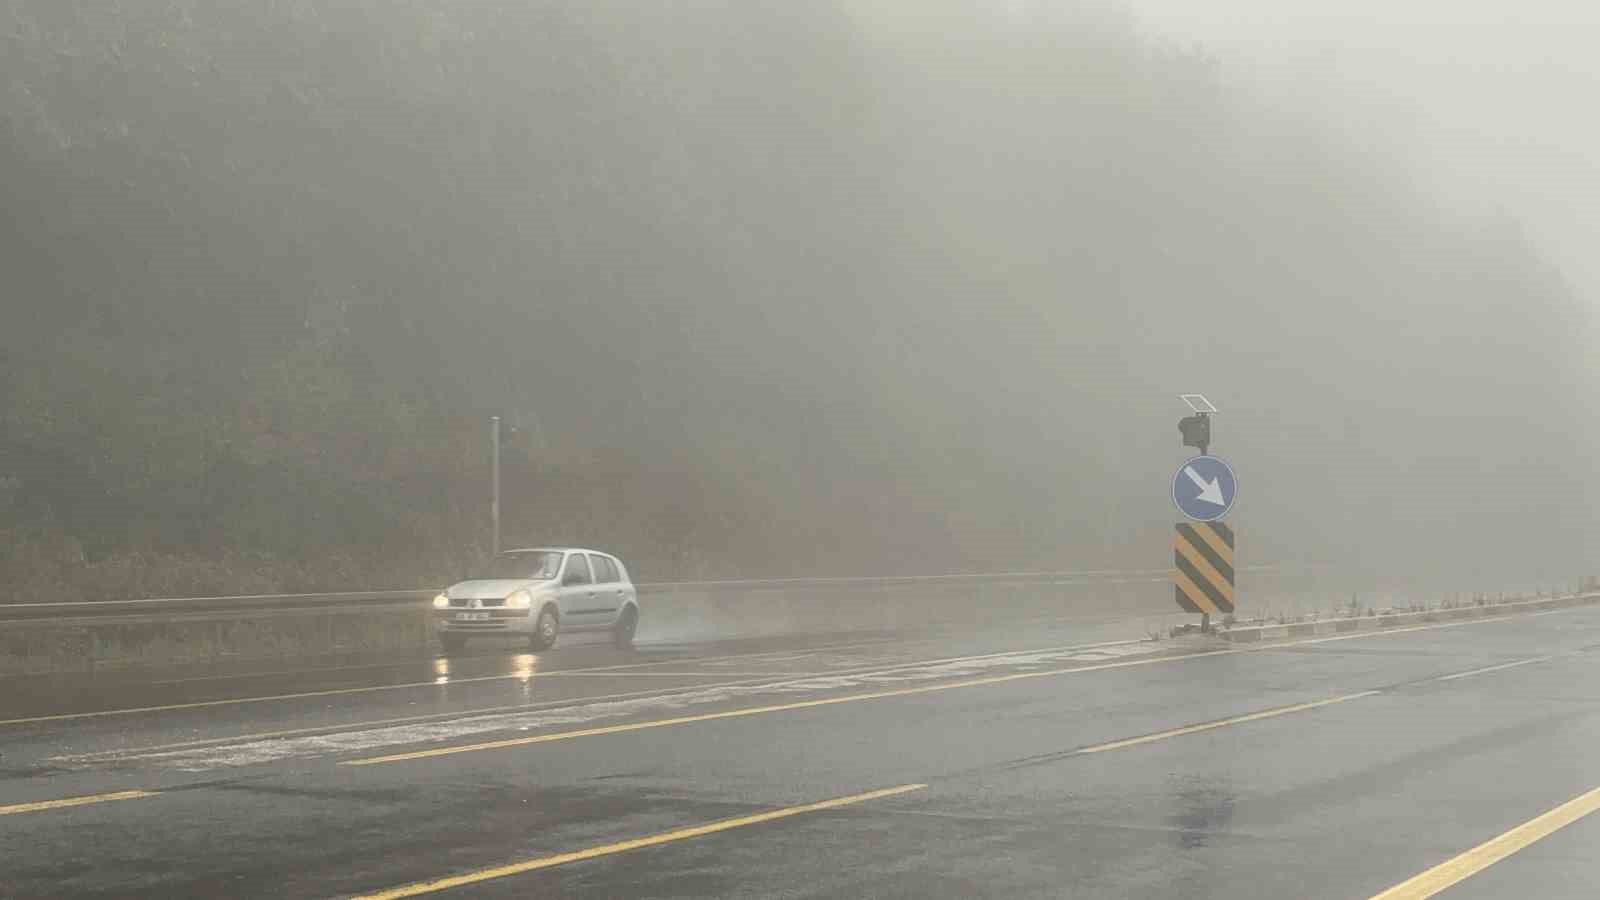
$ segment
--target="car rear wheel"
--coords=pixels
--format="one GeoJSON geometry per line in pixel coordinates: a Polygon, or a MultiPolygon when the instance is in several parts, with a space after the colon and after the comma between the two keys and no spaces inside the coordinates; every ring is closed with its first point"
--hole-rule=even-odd
{"type": "Polygon", "coordinates": [[[635,607],[629,606],[623,612],[617,622],[613,625],[612,636],[615,646],[620,649],[629,649],[633,646],[637,625],[638,615],[635,607]]]}
{"type": "Polygon", "coordinates": [[[439,636],[440,645],[445,653],[456,653],[460,652],[465,648],[467,640],[466,636],[459,634],[444,633],[439,636]]]}
{"type": "Polygon", "coordinates": [[[554,611],[547,607],[540,612],[530,639],[531,646],[536,651],[548,650],[555,644],[559,631],[559,623],[554,611]]]}

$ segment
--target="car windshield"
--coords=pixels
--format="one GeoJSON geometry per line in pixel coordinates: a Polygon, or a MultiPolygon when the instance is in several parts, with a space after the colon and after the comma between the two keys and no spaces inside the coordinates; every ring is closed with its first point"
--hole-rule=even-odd
{"type": "Polygon", "coordinates": [[[553,579],[559,569],[562,553],[554,551],[505,552],[494,558],[485,566],[473,574],[471,580],[528,579],[553,579]]]}

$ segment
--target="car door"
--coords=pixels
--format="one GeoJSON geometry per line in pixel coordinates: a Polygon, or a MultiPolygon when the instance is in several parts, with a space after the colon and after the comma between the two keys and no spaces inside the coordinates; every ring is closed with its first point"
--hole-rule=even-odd
{"type": "Polygon", "coordinates": [[[594,574],[597,597],[602,602],[597,605],[605,607],[604,612],[599,615],[597,621],[606,624],[614,622],[626,598],[625,586],[621,582],[620,575],[613,559],[602,554],[590,554],[590,562],[594,574]]]}
{"type": "Polygon", "coordinates": [[[598,597],[587,555],[582,552],[570,552],[567,557],[558,595],[563,630],[579,628],[602,620],[595,610],[603,605],[598,597]]]}
{"type": "Polygon", "coordinates": [[[631,602],[637,606],[639,601],[637,587],[633,582],[624,564],[618,559],[612,556],[611,561],[618,574],[618,580],[619,594],[624,603],[631,602]]]}

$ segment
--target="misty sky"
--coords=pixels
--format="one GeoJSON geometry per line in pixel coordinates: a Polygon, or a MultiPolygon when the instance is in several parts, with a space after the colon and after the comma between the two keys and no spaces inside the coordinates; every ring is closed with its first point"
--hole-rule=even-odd
{"type": "Polygon", "coordinates": [[[1147,567],[1170,557],[1178,392],[1203,391],[1224,410],[1213,445],[1241,472],[1240,529],[1252,561],[1338,563],[1354,578],[1406,577],[1465,587],[1592,574],[1600,529],[1592,340],[1600,186],[1589,150],[1594,34],[1576,5],[1506,25],[1482,4],[1338,3],[1310,16],[1261,0],[726,0],[259,4],[250,0],[111,5],[9,0],[0,69],[0,163],[7,169],[0,263],[31,312],[0,333],[0,577],[22,595],[103,597],[339,589],[379,580],[430,584],[489,548],[483,422],[497,414],[517,429],[502,453],[503,535],[514,541],[613,548],[649,579],[1147,567]]]}
{"type": "Polygon", "coordinates": [[[1519,220],[1592,304],[1600,299],[1600,127],[1600,3],[1583,0],[1122,0],[1148,29],[1181,43],[1198,42],[1213,50],[1233,82],[1282,102],[1331,111],[1362,144],[1404,156],[1449,209],[1468,216],[1503,213],[1519,220]]]}

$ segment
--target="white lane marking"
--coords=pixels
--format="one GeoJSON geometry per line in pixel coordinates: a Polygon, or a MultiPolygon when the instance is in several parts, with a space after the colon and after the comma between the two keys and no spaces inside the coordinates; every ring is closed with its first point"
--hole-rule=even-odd
{"type": "MultiPolygon", "coordinates": [[[[375,669],[396,669],[408,666],[425,666],[450,657],[435,656],[415,659],[403,663],[391,662],[343,666],[310,667],[302,669],[281,670],[158,680],[147,682],[150,686],[174,686],[195,683],[263,678],[339,672],[351,672],[375,669]]],[[[552,670],[575,672],[623,670],[674,664],[706,663],[721,665],[723,660],[757,659],[774,656],[780,659],[788,658],[778,655],[795,652],[788,649],[735,654],[704,656],[678,656],[647,662],[586,667],[567,670],[552,670]]],[[[889,640],[872,641],[819,646],[816,651],[843,649],[877,645],[894,642],[889,640]]],[[[464,657],[459,662],[468,663],[478,660],[490,661],[493,657],[464,657]]]]}
{"type": "MultiPolygon", "coordinates": [[[[394,725],[444,721],[479,715],[561,708],[582,703],[650,697],[679,692],[682,688],[657,689],[547,701],[538,703],[506,705],[469,710],[411,716],[245,734],[73,755],[72,759],[99,762],[113,762],[133,754],[145,754],[162,751],[219,746],[247,741],[255,741],[394,725]]],[[[740,684],[752,682],[734,682],[740,684]]]]}
{"type": "Polygon", "coordinates": [[[1155,733],[1093,745],[1073,751],[1074,755],[1094,754],[1128,748],[1193,734],[1325,707],[1336,704],[1378,695],[1382,690],[1368,690],[1355,693],[1253,712],[1223,719],[1183,726],[1155,733]]]}
{"type": "MultiPolygon", "coordinates": [[[[75,755],[71,758],[104,762],[122,758],[129,754],[217,746],[241,742],[317,734],[394,725],[436,722],[492,714],[561,708],[586,703],[662,696],[696,688],[664,688],[658,689],[468,709],[448,712],[254,733],[75,755]]],[[[845,672],[825,673],[835,675],[903,668],[929,663],[981,659],[987,657],[955,657],[892,665],[860,666],[845,672]]],[[[780,672],[757,673],[757,680],[734,682],[724,686],[747,686],[778,682],[809,673],[780,672]]],[[[1056,649],[1095,652],[1096,648],[1147,643],[1140,641],[1121,641],[1108,644],[1092,644],[1056,649]]],[[[1037,651],[1009,651],[1013,653],[1037,651]]],[[[727,678],[728,673],[717,673],[727,678]]]]}
{"type": "Polygon", "coordinates": [[[561,674],[566,677],[589,678],[709,678],[780,677],[820,675],[829,673],[819,672],[774,670],[738,672],[720,670],[714,671],[688,672],[659,671],[641,672],[593,672],[549,673],[552,675],[561,674]]]}
{"type": "Polygon", "coordinates": [[[1547,655],[1509,662],[1439,677],[1431,680],[1441,682],[1450,681],[1493,672],[1500,671],[1554,659],[1557,655],[1547,655]]]}
{"type": "MultiPolygon", "coordinates": [[[[789,661],[813,657],[817,655],[814,651],[805,653],[800,653],[787,656],[777,656],[765,658],[762,660],[769,663],[776,662],[789,661]]],[[[733,665],[732,661],[724,662],[720,662],[709,663],[706,665],[713,666],[733,665]]]]}
{"type": "MultiPolygon", "coordinates": [[[[355,735],[384,733],[393,735],[392,743],[449,740],[448,726],[495,722],[484,727],[463,727],[461,735],[511,728],[526,730],[539,726],[525,723],[505,724],[505,719],[546,710],[569,710],[590,705],[606,708],[660,699],[670,703],[666,708],[677,708],[697,702],[718,702],[737,690],[741,695],[766,691],[791,692],[794,681],[760,681],[708,686],[704,688],[613,695],[547,703],[499,707],[428,716],[254,734],[137,749],[59,756],[51,759],[65,765],[82,767],[113,762],[167,759],[204,748],[224,749],[240,745],[270,744],[286,737],[302,737],[320,747],[268,754],[260,762],[292,756],[315,756],[327,752],[340,752],[341,742],[322,740],[351,733],[355,735]],[[396,729],[387,726],[419,726],[414,732],[403,727],[396,729]],[[329,735],[328,731],[339,727],[348,731],[329,735]],[[503,710],[510,716],[495,715],[503,710]],[[472,717],[457,723],[459,717],[472,717]],[[710,694],[710,699],[696,699],[710,694]]],[[[1138,646],[1151,646],[1149,641],[1132,640],[1034,651],[1017,651],[904,664],[899,666],[835,673],[830,677],[801,679],[808,689],[827,690],[844,679],[858,675],[887,675],[907,669],[1074,651],[1083,654],[1082,662],[1107,658],[1094,654],[1138,652],[1138,646]],[[1118,651],[1109,648],[1130,647],[1135,649],[1118,651]]],[[[1486,618],[1232,648],[1160,658],[1151,661],[1176,661],[1220,655],[1268,651],[1288,646],[1367,638],[1536,617],[1584,608],[1570,607],[1563,609],[1486,618]]],[[[256,761],[247,755],[234,762],[215,761],[193,771],[247,764],[256,761]]],[[[592,720],[583,717],[555,720],[547,724],[573,724],[592,720]]],[[[361,741],[355,749],[383,746],[384,742],[361,741]]],[[[614,715],[633,715],[637,712],[627,709],[614,715]]]]}
{"type": "MultiPolygon", "coordinates": [[[[519,681],[594,672],[609,672],[653,666],[690,663],[705,663],[709,661],[740,658],[749,659],[792,651],[769,651],[765,653],[714,657],[680,658],[643,663],[564,670],[457,678],[453,677],[444,683],[436,679],[423,682],[411,682],[239,698],[234,698],[64,714],[47,715],[0,720],[0,726],[18,725],[215,707],[420,688],[438,688],[447,684],[454,685],[498,681],[519,681]]],[[[878,645],[890,641],[843,644],[821,649],[838,649],[878,645]]]]}
{"type": "MultiPolygon", "coordinates": [[[[637,698],[598,702],[579,701],[554,709],[536,710],[291,737],[232,741],[207,747],[170,750],[115,751],[52,757],[51,763],[76,769],[107,763],[154,763],[186,772],[245,766],[285,759],[358,752],[395,745],[443,741],[494,731],[539,729],[582,724],[602,719],[655,714],[696,706],[742,700],[756,696],[788,695],[968,677],[1001,667],[1022,668],[1105,660],[1106,647],[1099,647],[1090,656],[1074,648],[1015,652],[919,663],[847,673],[837,673],[757,683],[715,685],[637,698]]],[[[1153,652],[1149,642],[1136,642],[1116,655],[1122,656],[1153,652]]],[[[1247,651],[1222,650],[1211,653],[1231,653],[1247,651]]]]}
{"type": "MultiPolygon", "coordinates": [[[[686,663],[708,664],[712,661],[734,659],[752,659],[795,652],[791,649],[707,657],[678,657],[650,662],[554,671],[454,678],[442,683],[436,678],[430,681],[367,686],[215,700],[17,718],[0,720],[0,726],[20,725],[216,707],[421,688],[438,688],[446,684],[464,684],[498,681],[522,681],[580,672],[602,672],[686,663]]],[[[912,646],[940,642],[940,638],[924,638],[907,641],[879,640],[830,645],[813,648],[816,652],[886,645],[912,646]]],[[[1145,642],[1135,639],[1107,643],[1112,644],[1145,642]]]]}

